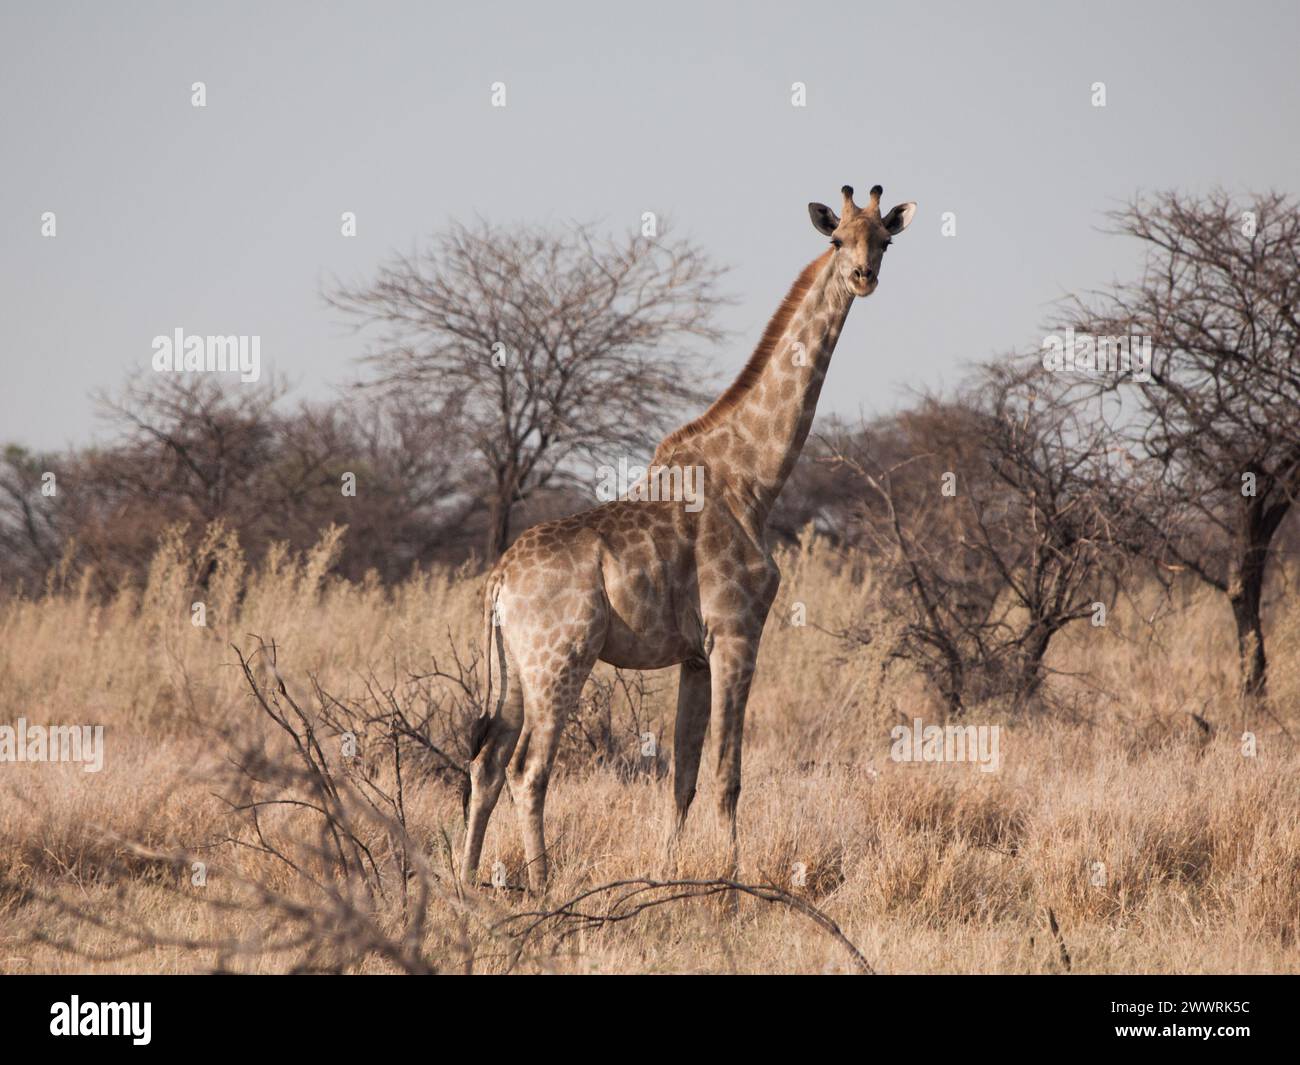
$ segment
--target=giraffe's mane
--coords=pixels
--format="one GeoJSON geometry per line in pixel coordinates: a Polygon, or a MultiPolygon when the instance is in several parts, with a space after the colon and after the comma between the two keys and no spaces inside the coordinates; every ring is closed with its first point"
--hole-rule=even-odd
{"type": "Polygon", "coordinates": [[[828,250],[808,264],[794,282],[768,323],[757,346],[733,383],[697,418],[675,430],[663,439],[656,451],[656,459],[683,441],[716,426],[735,408],[759,379],[796,311],[803,301],[832,252],[828,250]]]}

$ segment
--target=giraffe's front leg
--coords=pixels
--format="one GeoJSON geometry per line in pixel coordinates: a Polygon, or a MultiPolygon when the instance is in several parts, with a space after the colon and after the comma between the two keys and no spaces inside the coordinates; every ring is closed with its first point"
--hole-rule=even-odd
{"type": "Polygon", "coordinates": [[[739,863],[737,823],[737,808],[741,785],[742,747],[745,712],[758,650],[758,636],[744,635],[716,636],[709,657],[711,681],[711,724],[717,743],[717,772],[719,813],[729,832],[732,852],[732,875],[737,875],[739,863]]]}
{"type": "Polygon", "coordinates": [[[674,842],[683,830],[689,809],[695,794],[700,760],[711,709],[711,677],[707,661],[687,661],[680,666],[678,698],[674,734],[674,795],[676,811],[672,837],[674,842]]]}

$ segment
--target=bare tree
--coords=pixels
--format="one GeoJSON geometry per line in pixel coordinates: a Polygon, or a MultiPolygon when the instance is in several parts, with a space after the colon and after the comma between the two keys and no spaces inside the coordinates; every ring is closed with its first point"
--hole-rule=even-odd
{"type": "Polygon", "coordinates": [[[257,390],[225,385],[211,377],[182,375],[129,385],[120,400],[105,395],[98,397],[102,413],[124,431],[125,442],[133,446],[137,458],[152,454],[156,461],[112,462],[100,471],[102,484],[130,497],[182,500],[204,524],[227,515],[239,496],[248,495],[248,482],[259,474],[275,451],[274,409],[286,390],[281,382],[257,390]]]}
{"type": "Polygon", "coordinates": [[[295,544],[311,543],[322,527],[331,523],[348,525],[349,534],[340,572],[356,579],[372,568],[390,581],[408,576],[412,566],[462,560],[471,549],[466,530],[468,520],[479,507],[478,500],[467,490],[458,463],[458,442],[448,428],[455,423],[455,413],[429,407],[415,397],[399,392],[379,395],[350,392],[336,401],[302,405],[280,424],[281,454],[264,473],[264,494],[277,515],[275,531],[295,544]],[[356,496],[344,496],[340,481],[349,473],[356,477],[356,496]]]}
{"type": "Polygon", "coordinates": [[[241,546],[255,560],[275,541],[306,548],[330,524],[349,528],[338,572],[357,580],[373,569],[384,580],[401,580],[416,565],[461,561],[468,552],[467,519],[481,507],[454,461],[457,443],[447,432],[455,413],[433,409],[409,395],[348,392],[339,398],[285,408],[281,386],[253,389],[200,376],[170,375],[131,386],[114,398],[99,397],[114,436],[98,446],[36,456],[14,445],[5,449],[0,464],[0,590],[35,589],[58,567],[63,577],[89,567],[100,592],[141,581],[158,544],[158,531],[170,525],[188,525],[196,534],[218,522],[237,532],[241,546]]]}
{"type": "Polygon", "coordinates": [[[1041,370],[1004,362],[984,367],[975,383],[951,402],[930,398],[881,427],[831,444],[835,463],[855,476],[864,491],[859,497],[859,520],[867,544],[895,578],[907,624],[893,653],[915,663],[933,681],[951,714],[961,714],[970,702],[1007,695],[1022,705],[1038,692],[1044,673],[1044,658],[1054,635],[1073,621],[1089,617],[1113,595],[1114,575],[1132,521],[1125,463],[1108,451],[1104,423],[1043,377],[1041,370]]]}
{"type": "Polygon", "coordinates": [[[690,243],[667,236],[602,239],[580,224],[558,231],[535,227],[495,227],[481,221],[472,227],[457,224],[433,239],[426,251],[392,259],[370,285],[337,285],[328,297],[332,305],[380,333],[367,361],[377,368],[376,387],[416,391],[435,407],[455,410],[490,519],[485,546],[489,559],[497,557],[510,542],[513,509],[537,489],[559,481],[576,482],[575,462],[647,449],[689,403],[699,402],[687,342],[721,339],[711,320],[722,300],[716,289],[722,271],[690,243]]]}
{"type": "Polygon", "coordinates": [[[1220,190],[1198,199],[1171,193],[1135,201],[1112,215],[1115,231],[1141,240],[1148,258],[1140,279],[1071,300],[1068,324],[1096,336],[1150,336],[1153,356],[1150,374],[1120,371],[1101,386],[1120,394],[1126,414],[1118,423],[1134,450],[1160,461],[1163,476],[1153,484],[1146,547],[1160,558],[1170,558],[1228,596],[1236,623],[1244,692],[1257,696],[1266,690],[1266,658],[1261,611],[1267,563],[1276,536],[1300,489],[1300,367],[1295,359],[1300,336],[1295,307],[1300,297],[1300,207],[1281,194],[1270,193],[1238,206],[1220,190]]]}
{"type": "Polygon", "coordinates": [[[65,468],[54,455],[34,453],[16,444],[8,444],[0,454],[0,589],[11,593],[26,579],[29,593],[60,558],[67,523],[62,505],[67,496],[58,496],[58,476],[65,468]],[[55,473],[53,483],[45,480],[45,473],[55,473]],[[54,494],[42,493],[47,483],[54,494]]]}

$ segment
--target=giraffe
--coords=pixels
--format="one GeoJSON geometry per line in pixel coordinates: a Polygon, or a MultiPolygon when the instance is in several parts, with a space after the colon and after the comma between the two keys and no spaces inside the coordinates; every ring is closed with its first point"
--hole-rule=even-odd
{"type": "Polygon", "coordinates": [[[525,531],[491,570],[483,593],[487,702],[472,730],[462,878],[473,884],[490,815],[507,780],[520,819],[530,891],[543,893],[549,872],[542,817],[550,774],[564,724],[597,660],[637,670],[680,667],[673,745],[675,818],[671,838],[680,834],[694,796],[706,730],[710,725],[716,739],[720,813],[729,829],[734,867],[738,859],[737,812],[745,709],[764,623],[777,591],[780,576],[766,541],[766,520],[806,440],[832,353],[854,299],[875,292],[885,249],[913,218],[915,203],[901,203],[882,217],[878,184],[864,208],[854,204],[852,187],[844,186],[841,217],[820,202],[807,205],[813,225],[832,245],[802,271],[767,326],[757,347],[734,383],[699,417],[668,435],[659,445],[639,493],[525,531]],[[676,498],[687,469],[703,472],[702,502],[676,498]],[[495,705],[491,685],[494,671],[499,679],[495,705]]]}

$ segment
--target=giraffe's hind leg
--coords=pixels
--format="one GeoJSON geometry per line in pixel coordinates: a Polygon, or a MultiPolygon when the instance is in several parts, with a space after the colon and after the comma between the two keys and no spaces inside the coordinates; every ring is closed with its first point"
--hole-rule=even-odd
{"type": "Polygon", "coordinates": [[[578,650],[559,668],[528,676],[525,685],[524,733],[508,766],[511,793],[515,803],[523,838],[530,891],[537,895],[544,892],[550,870],[544,835],[544,808],[552,768],[565,724],[577,706],[582,688],[595,663],[595,647],[578,650]]]}
{"type": "Polygon", "coordinates": [[[507,655],[502,678],[503,689],[497,706],[484,715],[476,725],[477,747],[469,768],[469,792],[466,804],[466,836],[462,867],[462,879],[469,884],[476,880],[486,828],[506,777],[506,768],[516,747],[522,725],[524,698],[520,674],[507,655]]]}

